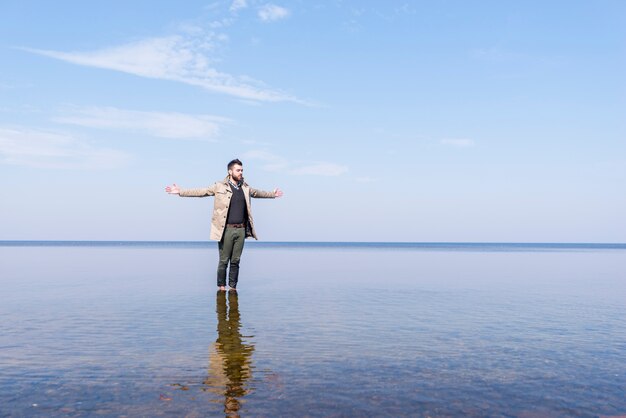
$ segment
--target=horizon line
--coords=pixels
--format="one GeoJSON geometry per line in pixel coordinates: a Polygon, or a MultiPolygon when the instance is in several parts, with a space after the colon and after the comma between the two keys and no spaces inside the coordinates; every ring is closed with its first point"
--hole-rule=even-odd
{"type": "MultiPolygon", "coordinates": [[[[470,245],[489,245],[518,246],[555,246],[566,247],[603,246],[619,248],[626,248],[626,242],[536,242],[526,241],[522,242],[508,241],[249,241],[249,244],[256,245],[300,245],[304,244],[321,246],[326,245],[363,246],[367,245],[400,246],[434,246],[455,245],[459,246],[470,245]]],[[[154,244],[206,245],[216,242],[212,240],[99,240],[0,240],[0,246],[31,246],[51,244],[67,245],[80,244],[110,245],[139,244],[154,244]]]]}

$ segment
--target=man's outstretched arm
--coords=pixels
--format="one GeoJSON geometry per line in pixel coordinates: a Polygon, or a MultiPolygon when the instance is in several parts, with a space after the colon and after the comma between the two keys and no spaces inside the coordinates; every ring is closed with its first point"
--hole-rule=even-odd
{"type": "Polygon", "coordinates": [[[254,198],[279,198],[283,196],[283,192],[279,189],[277,188],[270,192],[268,191],[264,191],[252,188],[250,188],[250,196],[254,198]]]}
{"type": "Polygon", "coordinates": [[[204,188],[188,189],[182,189],[174,183],[174,184],[170,186],[166,186],[165,191],[170,194],[177,194],[182,197],[196,197],[213,196],[215,193],[215,185],[208,187],[204,188]]]}

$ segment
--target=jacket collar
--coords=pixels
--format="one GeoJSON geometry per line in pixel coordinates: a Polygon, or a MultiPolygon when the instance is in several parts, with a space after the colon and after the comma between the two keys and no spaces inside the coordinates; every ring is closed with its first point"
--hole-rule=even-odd
{"type": "MultiPolygon", "coordinates": [[[[224,184],[230,187],[230,181],[229,176],[226,176],[223,181],[223,185],[224,184]]],[[[249,186],[245,180],[245,178],[241,183],[240,187],[249,187],[249,186]]]]}

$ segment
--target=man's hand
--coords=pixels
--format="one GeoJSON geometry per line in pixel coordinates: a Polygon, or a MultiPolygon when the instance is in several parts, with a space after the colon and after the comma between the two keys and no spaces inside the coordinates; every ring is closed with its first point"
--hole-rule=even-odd
{"type": "Polygon", "coordinates": [[[279,189],[278,188],[274,189],[274,196],[277,198],[279,198],[283,196],[283,192],[279,189]]]}
{"type": "Polygon", "coordinates": [[[178,186],[175,183],[171,186],[166,186],[165,191],[170,194],[179,194],[180,192],[180,190],[178,186]]]}

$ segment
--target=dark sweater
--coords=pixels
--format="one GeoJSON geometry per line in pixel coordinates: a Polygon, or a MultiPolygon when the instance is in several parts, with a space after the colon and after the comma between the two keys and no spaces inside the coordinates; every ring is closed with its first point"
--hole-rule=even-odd
{"type": "Polygon", "coordinates": [[[227,218],[227,224],[241,224],[246,223],[247,219],[247,210],[244,193],[241,187],[236,188],[230,185],[232,191],[232,195],[229,207],[227,218]]]}

